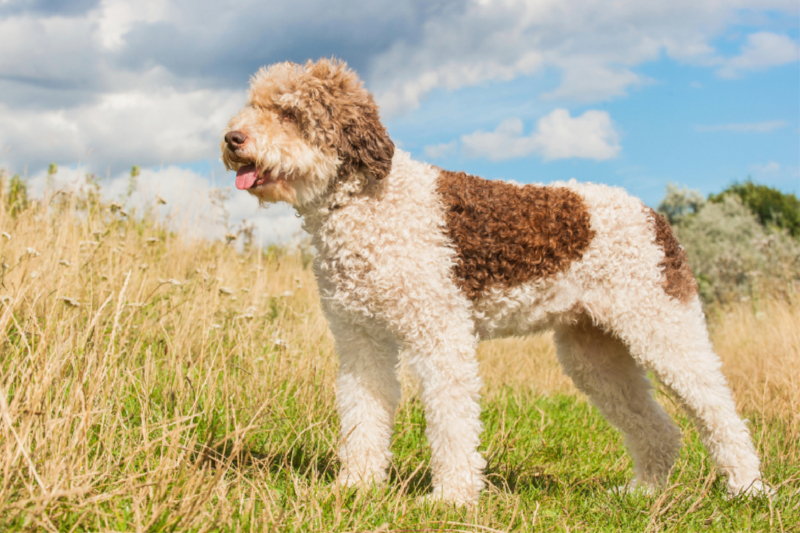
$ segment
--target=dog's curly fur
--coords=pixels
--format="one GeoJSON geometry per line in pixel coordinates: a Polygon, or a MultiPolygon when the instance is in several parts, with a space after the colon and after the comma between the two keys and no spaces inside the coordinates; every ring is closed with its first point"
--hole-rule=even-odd
{"type": "Polygon", "coordinates": [[[454,279],[464,293],[471,299],[475,299],[492,287],[512,287],[534,279],[545,279],[567,269],[571,262],[580,258],[594,235],[590,225],[590,217],[580,196],[567,188],[535,186],[521,187],[499,181],[491,181],[460,173],[441,171],[436,188],[445,206],[446,230],[458,253],[458,262],[454,269],[454,279]]]}
{"type": "Polygon", "coordinates": [[[401,352],[419,379],[432,455],[434,496],[461,503],[475,502],[483,485],[484,460],[477,449],[481,432],[476,344],[482,339],[555,329],[558,357],[566,373],[610,422],[624,433],[634,461],[635,477],[630,486],[652,490],[665,484],[680,447],[680,431],[653,398],[646,370],[652,370],[694,417],[707,449],[727,478],[731,494],[763,491],[758,458],[745,423],[740,419],[710,343],[695,283],[682,251],[663,218],[620,189],[572,181],[543,186],[505,184],[442,171],[395,149],[379,119],[378,108],[355,74],[343,62],[324,60],[302,66],[285,62],[261,70],[253,77],[248,105],[231,120],[222,148],[224,164],[237,173],[237,184],[264,202],[286,201],[297,208],[318,252],[314,265],[324,311],[333,331],[340,360],[337,397],[342,433],[340,482],[349,486],[384,481],[391,458],[389,447],[400,388],[395,369],[401,352]]]}

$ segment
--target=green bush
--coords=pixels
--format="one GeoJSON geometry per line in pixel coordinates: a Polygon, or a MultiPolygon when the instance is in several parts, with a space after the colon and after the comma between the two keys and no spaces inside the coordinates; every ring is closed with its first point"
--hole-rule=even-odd
{"type": "Polygon", "coordinates": [[[768,227],[773,226],[786,230],[794,237],[800,237],[800,200],[793,194],[786,194],[776,189],[763,185],[758,185],[749,180],[743,183],[735,183],[719,194],[709,196],[709,201],[713,203],[721,203],[727,196],[737,196],[758,218],[761,224],[768,227]]]}
{"type": "MultiPolygon", "coordinates": [[[[670,184],[658,209],[670,220],[677,238],[686,250],[689,261],[698,282],[700,294],[706,304],[721,303],[769,294],[793,294],[800,279],[800,242],[790,236],[789,228],[775,223],[764,223],[753,207],[754,203],[744,203],[737,191],[747,187],[747,183],[741,186],[735,185],[718,195],[713,195],[705,203],[700,193],[670,184]]],[[[756,191],[747,198],[765,198],[769,196],[763,190],[777,192],[784,198],[795,198],[761,186],[754,186],[748,190],[756,191]]],[[[782,214],[767,220],[792,220],[782,214]]]]}
{"type": "Polygon", "coordinates": [[[671,224],[680,223],[685,217],[697,214],[700,210],[705,205],[706,201],[702,194],[697,190],[690,190],[685,185],[682,189],[673,183],[668,183],[666,187],[666,192],[665,196],[660,203],[657,210],[664,215],[671,224]]]}

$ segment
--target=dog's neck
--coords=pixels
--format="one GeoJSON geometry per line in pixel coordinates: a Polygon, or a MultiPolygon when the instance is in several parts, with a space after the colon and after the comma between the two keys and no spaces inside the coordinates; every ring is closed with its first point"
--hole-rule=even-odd
{"type": "Polygon", "coordinates": [[[312,236],[316,236],[335,212],[367,196],[374,197],[379,193],[382,183],[366,173],[360,171],[353,174],[346,180],[334,180],[326,191],[315,200],[302,206],[295,206],[296,213],[303,218],[303,229],[312,236]]]}

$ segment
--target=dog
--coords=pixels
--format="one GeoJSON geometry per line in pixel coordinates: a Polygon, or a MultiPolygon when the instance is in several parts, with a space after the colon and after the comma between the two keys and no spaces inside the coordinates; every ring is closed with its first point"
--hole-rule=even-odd
{"type": "Polygon", "coordinates": [[[313,264],[324,313],[334,336],[338,355],[337,404],[341,425],[339,484],[358,487],[385,481],[391,460],[390,441],[401,389],[396,372],[400,352],[419,380],[432,454],[432,497],[464,505],[475,503],[484,484],[485,461],[477,449],[480,441],[480,388],[476,348],[479,340],[554,330],[557,355],[564,370],[604,416],[625,435],[636,475],[624,489],[654,491],[665,486],[681,445],[681,432],[653,397],[646,371],[651,370],[693,417],[708,452],[726,477],[729,494],[756,494],[770,490],[761,479],[759,459],[744,421],[740,418],[710,342],[694,276],[665,218],[619,188],[573,181],[541,186],[491,181],[418,162],[394,146],[380,120],[378,107],[355,73],[342,61],[324,59],[304,65],[281,63],[260,69],[251,80],[248,103],[229,123],[221,144],[223,164],[236,174],[236,185],[265,203],[286,202],[295,208],[318,253],[313,264]]]}

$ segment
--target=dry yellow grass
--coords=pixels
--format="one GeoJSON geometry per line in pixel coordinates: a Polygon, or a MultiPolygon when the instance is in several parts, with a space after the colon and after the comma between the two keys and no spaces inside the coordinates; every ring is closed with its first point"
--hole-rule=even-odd
{"type": "Polygon", "coordinates": [[[729,380],[741,409],[747,412],[758,412],[766,420],[781,420],[787,423],[788,428],[800,441],[800,302],[781,299],[768,299],[763,301],[737,303],[726,308],[712,324],[712,337],[716,348],[724,363],[723,370],[729,380]]]}
{"type": "MultiPolygon", "coordinates": [[[[284,419],[280,412],[288,395],[306,396],[308,413],[293,413],[288,424],[300,426],[331,407],[334,359],[327,327],[318,311],[313,278],[299,255],[237,254],[233,248],[219,243],[194,242],[171,234],[150,221],[130,220],[102,204],[85,205],[84,199],[60,196],[58,205],[31,207],[13,218],[4,204],[0,209],[0,256],[2,260],[0,330],[3,334],[0,362],[0,518],[19,517],[36,528],[55,530],[74,513],[106,514],[100,506],[124,495],[132,523],[146,531],[168,513],[186,516],[186,527],[200,527],[212,516],[224,520],[233,505],[269,498],[264,488],[217,475],[224,470],[206,467],[223,460],[213,450],[197,455],[205,443],[185,440],[199,424],[215,424],[214,445],[242,446],[243,437],[266,419],[284,419]]],[[[114,516],[107,517],[110,522],[94,525],[113,530],[114,516]]]]}
{"type": "Polygon", "coordinates": [[[500,339],[484,342],[479,346],[478,355],[480,361],[481,373],[485,383],[486,393],[491,394],[505,387],[531,389],[536,395],[557,394],[579,394],[570,380],[563,372],[556,359],[552,332],[536,336],[500,339]]]}
{"type": "MultiPolygon", "coordinates": [[[[711,337],[717,352],[723,362],[723,370],[734,392],[741,410],[760,413],[764,418],[790,421],[794,432],[800,427],[800,303],[783,299],[766,299],[761,301],[737,303],[726,307],[711,320],[711,337]]],[[[479,349],[482,374],[489,393],[503,387],[527,387],[539,394],[557,393],[578,394],[570,380],[562,372],[557,362],[551,333],[535,337],[502,339],[483,343],[479,349]]]]}
{"type": "MultiPolygon", "coordinates": [[[[257,250],[238,253],[232,246],[188,239],[165,230],[150,218],[131,220],[91,198],[61,195],[52,204],[34,206],[12,216],[5,201],[0,202],[0,333],[0,527],[13,531],[107,531],[204,530],[246,527],[259,532],[290,523],[308,525],[308,530],[360,530],[372,522],[373,514],[353,512],[360,502],[394,516],[414,515],[414,500],[389,491],[351,497],[328,487],[337,439],[334,404],[335,360],[332,341],[319,308],[312,275],[302,254],[257,250]]],[[[714,339],[743,410],[780,423],[798,441],[800,305],[766,302],[730,307],[714,325],[714,339]]],[[[575,392],[558,367],[549,336],[488,342],[479,349],[488,399],[501,390],[533,391],[535,395],[575,392]]],[[[468,519],[475,527],[498,528],[517,520],[518,496],[495,495],[468,519]]],[[[397,468],[413,478],[419,466],[404,463],[397,468]]],[[[797,461],[796,447],[784,452],[797,461]]]]}

